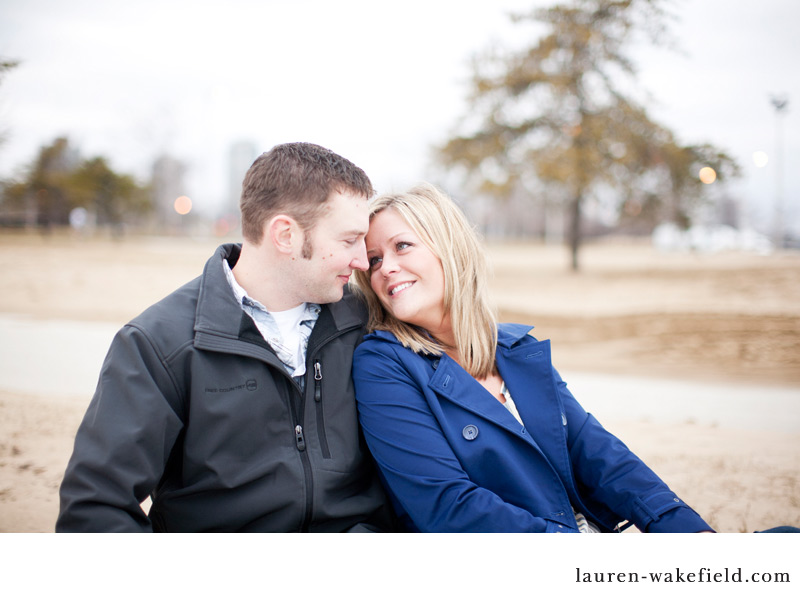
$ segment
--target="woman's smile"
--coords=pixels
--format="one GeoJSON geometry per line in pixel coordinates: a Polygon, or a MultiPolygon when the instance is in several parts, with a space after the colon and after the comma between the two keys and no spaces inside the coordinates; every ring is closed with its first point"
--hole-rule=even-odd
{"type": "Polygon", "coordinates": [[[389,292],[390,296],[394,296],[398,294],[402,291],[412,286],[415,282],[404,282],[400,284],[389,288],[389,292]]]}

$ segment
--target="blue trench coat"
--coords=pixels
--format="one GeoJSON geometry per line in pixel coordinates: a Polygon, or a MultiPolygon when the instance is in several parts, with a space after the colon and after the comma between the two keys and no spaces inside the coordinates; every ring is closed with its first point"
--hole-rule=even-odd
{"type": "Polygon", "coordinates": [[[712,529],[637,457],[578,404],[552,365],[549,341],[538,341],[527,333],[533,328],[515,324],[500,324],[496,363],[523,421],[524,426],[449,356],[436,357],[416,354],[402,346],[391,333],[380,331],[367,335],[354,354],[354,378],[360,421],[368,444],[397,511],[409,529],[432,532],[576,532],[575,508],[604,531],[619,530],[621,521],[632,521],[641,531],[690,532],[712,529]]]}

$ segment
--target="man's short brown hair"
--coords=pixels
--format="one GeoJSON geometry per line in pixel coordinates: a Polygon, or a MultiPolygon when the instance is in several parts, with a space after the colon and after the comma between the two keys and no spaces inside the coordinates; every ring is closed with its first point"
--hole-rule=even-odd
{"type": "Polygon", "coordinates": [[[371,182],[363,170],[348,160],[325,148],[311,143],[289,143],[275,146],[257,158],[245,175],[240,203],[243,235],[248,241],[257,244],[261,242],[265,223],[278,214],[285,214],[295,219],[304,231],[312,229],[320,215],[328,198],[334,191],[355,193],[369,199],[374,192],[371,182]]]}

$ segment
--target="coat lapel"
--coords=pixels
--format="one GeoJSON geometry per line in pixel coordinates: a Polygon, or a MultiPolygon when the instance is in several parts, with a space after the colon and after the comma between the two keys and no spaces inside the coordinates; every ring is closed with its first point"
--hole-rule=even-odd
{"type": "Polygon", "coordinates": [[[453,403],[521,438],[541,452],[539,446],[531,436],[529,431],[524,429],[507,409],[466,372],[463,368],[447,355],[443,355],[437,368],[429,382],[429,387],[435,391],[439,396],[447,399],[453,403]]]}
{"type": "Polygon", "coordinates": [[[497,364],[520,415],[528,431],[561,477],[565,485],[570,484],[574,488],[565,430],[566,417],[560,403],[554,374],[552,368],[550,341],[527,342],[510,348],[498,347],[497,364]]]}

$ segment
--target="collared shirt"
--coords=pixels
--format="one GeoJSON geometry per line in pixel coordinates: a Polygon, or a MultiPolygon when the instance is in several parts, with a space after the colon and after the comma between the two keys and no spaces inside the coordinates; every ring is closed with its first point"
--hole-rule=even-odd
{"type": "Polygon", "coordinates": [[[250,316],[261,334],[274,351],[294,380],[303,388],[306,369],[305,358],[310,335],[321,311],[321,306],[313,303],[305,303],[290,311],[276,313],[282,318],[279,324],[275,313],[270,313],[263,304],[251,298],[236,280],[227,261],[223,260],[225,275],[242,310],[250,316]]]}

